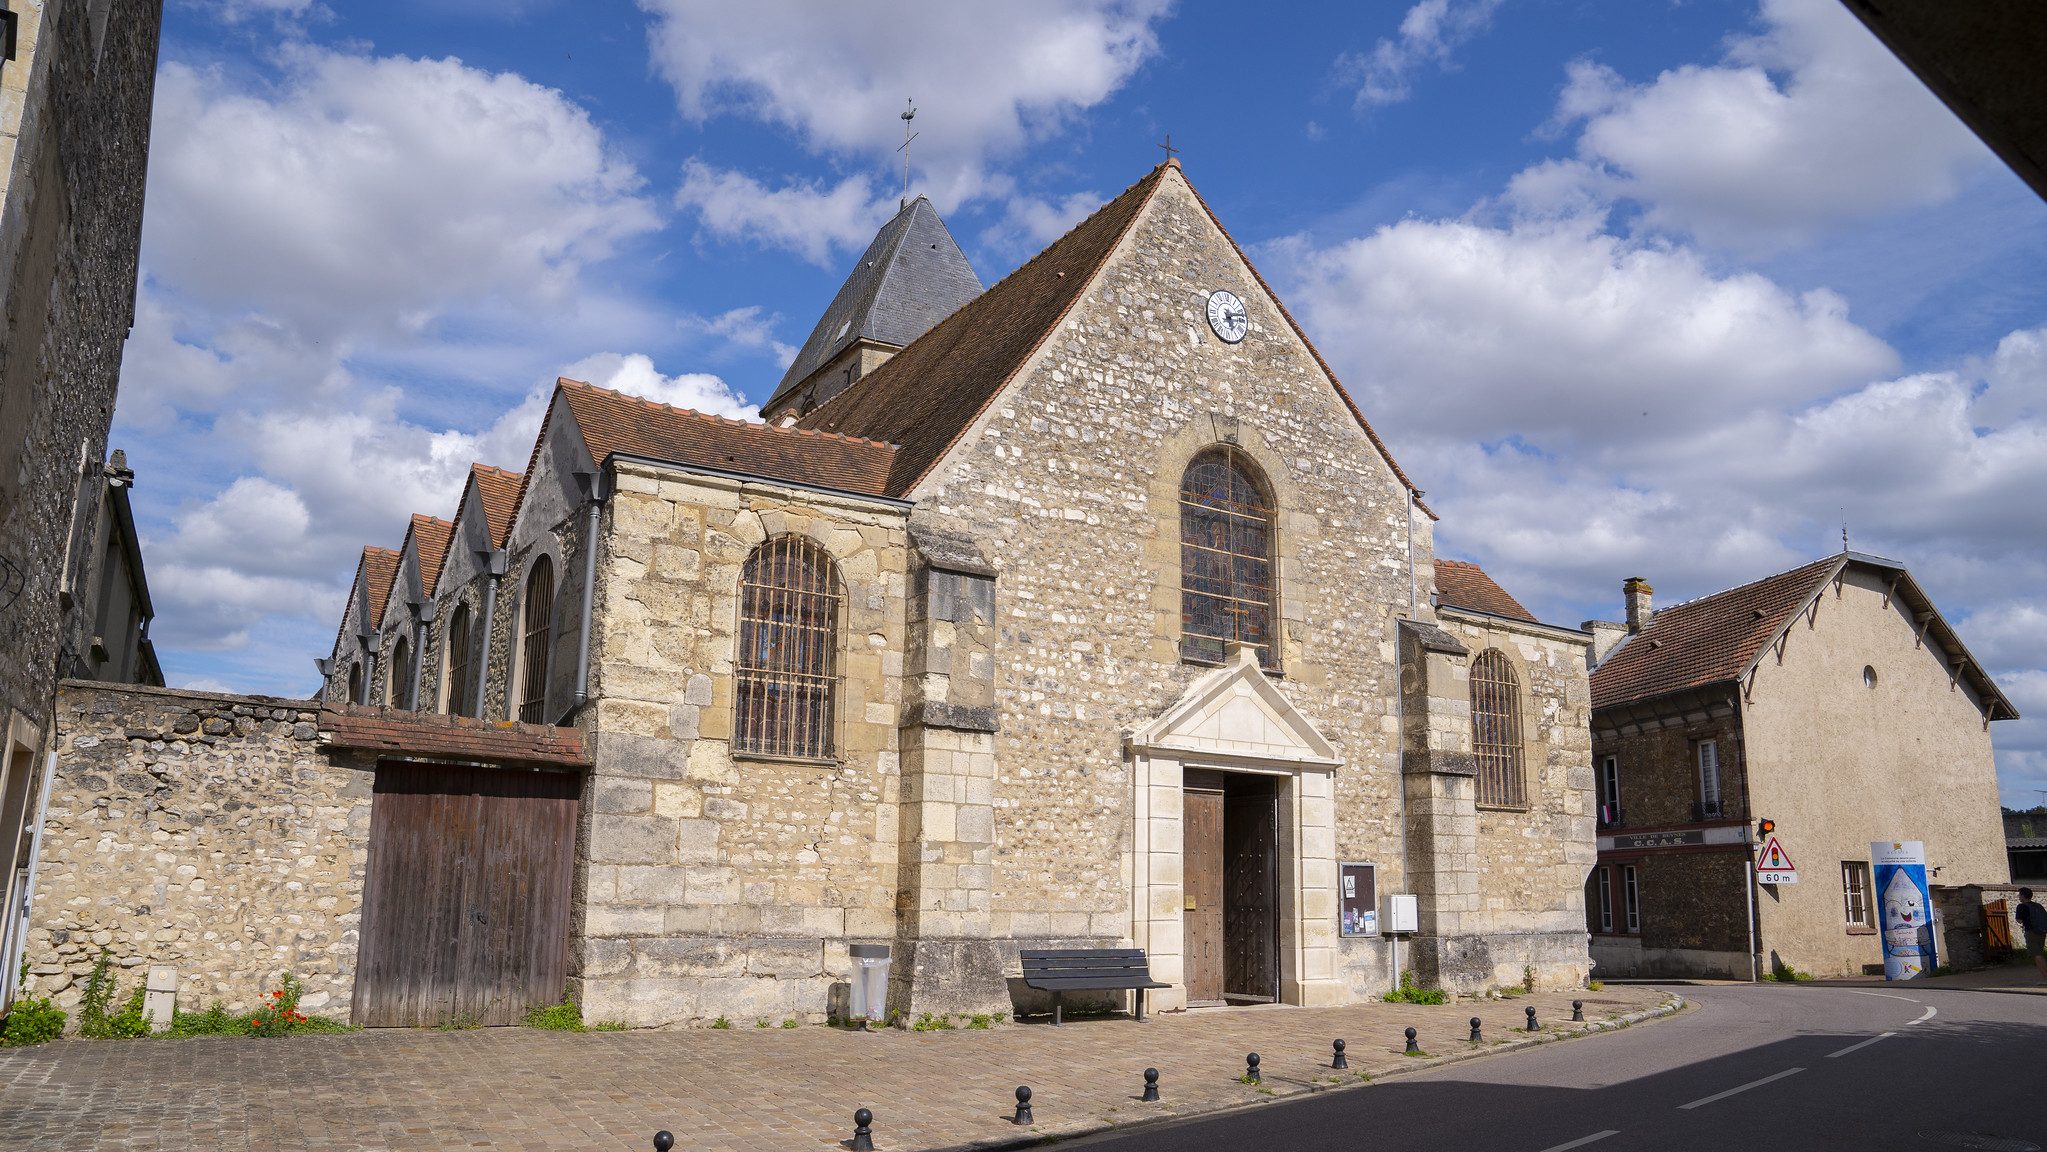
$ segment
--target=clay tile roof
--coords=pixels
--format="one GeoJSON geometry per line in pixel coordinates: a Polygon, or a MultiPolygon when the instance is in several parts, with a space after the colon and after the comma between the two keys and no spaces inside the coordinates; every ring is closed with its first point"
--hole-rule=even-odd
{"type": "Polygon", "coordinates": [[[334,747],[403,754],[409,757],[491,763],[538,764],[586,767],[590,764],[579,729],[518,723],[330,702],[321,711],[319,727],[324,742],[334,747]]]}
{"type": "Polygon", "coordinates": [[[1042,252],[957,311],[851,387],[829,399],[799,421],[799,426],[884,440],[899,446],[889,481],[890,494],[906,494],[958,439],[1058,325],[1147,203],[1167,169],[1162,164],[1042,252]]]}
{"type": "Polygon", "coordinates": [[[1435,576],[1439,605],[1536,623],[1536,618],[1476,564],[1438,558],[1435,562],[1435,576]]]}
{"type": "Polygon", "coordinates": [[[564,378],[557,385],[566,398],[593,460],[601,462],[614,452],[875,496],[885,495],[895,448],[890,444],[852,436],[729,419],[655,403],[564,378]]]}
{"type": "Polygon", "coordinates": [[[451,540],[453,524],[430,516],[413,514],[409,531],[413,538],[424,594],[430,597],[433,593],[451,540]]]}
{"type": "Polygon", "coordinates": [[[471,480],[476,486],[485,514],[489,538],[494,547],[503,547],[516,509],[522,481],[520,473],[481,464],[471,464],[471,480]]]}
{"type": "Polygon", "coordinates": [[[1845,557],[1836,555],[1752,583],[1656,611],[1641,632],[1630,637],[1592,672],[1591,685],[1595,709],[1739,678],[1795,612],[1801,610],[1841,567],[1845,557]]]}
{"type": "Polygon", "coordinates": [[[380,625],[397,571],[400,555],[398,551],[372,546],[365,546],[361,562],[367,585],[370,613],[364,626],[374,629],[380,625]]]}

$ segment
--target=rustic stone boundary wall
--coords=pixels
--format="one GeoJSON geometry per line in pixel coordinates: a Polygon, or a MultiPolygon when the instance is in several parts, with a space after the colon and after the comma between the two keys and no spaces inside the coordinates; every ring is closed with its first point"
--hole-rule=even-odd
{"type": "Polygon", "coordinates": [[[202,1009],[215,999],[247,1012],[287,969],[305,982],[304,1011],[346,1019],[352,997],[370,822],[374,760],[355,761],[321,747],[317,702],[66,681],[58,692],[57,766],[49,801],[27,950],[33,987],[73,1012],[101,946],[111,949],[124,997],[155,964],[176,968],[180,1009],[202,1009]]]}

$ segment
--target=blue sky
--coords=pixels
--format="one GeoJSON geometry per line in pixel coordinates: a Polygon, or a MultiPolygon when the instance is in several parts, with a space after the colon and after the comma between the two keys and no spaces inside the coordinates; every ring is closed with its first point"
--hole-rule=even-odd
{"type": "MultiPolygon", "coordinates": [[[[1617,615],[1621,577],[1643,574],[1673,603],[1834,551],[1845,520],[1856,547],[1905,559],[2029,718],[2047,711],[2047,209],[1832,0],[1616,4],[1491,0],[1285,6],[1110,0],[962,4],[571,0],[171,0],[165,17],[139,303],[114,434],[133,460],[165,669],[174,683],[292,694],[310,689],[361,545],[397,546],[410,511],[448,515],[469,461],[522,467],[547,385],[561,372],[728,415],[764,400],[860,248],[897,205],[903,100],[917,100],[911,190],[931,195],[985,281],[995,280],[1155,164],[1168,131],[1192,179],[1287,301],[1440,513],[1439,551],[1479,561],[1548,620],[1617,615]]],[[[1997,727],[2006,802],[2046,800],[2047,719],[1997,727]]]]}

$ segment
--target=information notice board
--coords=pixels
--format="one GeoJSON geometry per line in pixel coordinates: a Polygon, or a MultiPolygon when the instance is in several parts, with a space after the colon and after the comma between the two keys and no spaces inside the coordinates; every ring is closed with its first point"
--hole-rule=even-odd
{"type": "Polygon", "coordinates": [[[1370,937],[1379,935],[1375,864],[1347,862],[1340,864],[1340,934],[1345,937],[1370,937]]]}

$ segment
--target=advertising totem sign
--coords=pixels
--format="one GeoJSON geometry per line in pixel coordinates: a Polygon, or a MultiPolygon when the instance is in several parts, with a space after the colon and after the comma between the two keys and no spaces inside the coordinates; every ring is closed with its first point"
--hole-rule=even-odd
{"type": "Polygon", "coordinates": [[[1930,892],[1928,888],[1923,841],[1890,841],[1871,843],[1872,881],[1878,911],[1886,980],[1914,979],[1932,970],[1937,963],[1930,892]]]}

